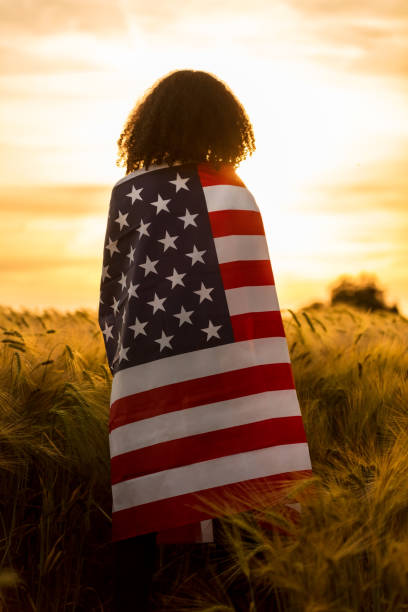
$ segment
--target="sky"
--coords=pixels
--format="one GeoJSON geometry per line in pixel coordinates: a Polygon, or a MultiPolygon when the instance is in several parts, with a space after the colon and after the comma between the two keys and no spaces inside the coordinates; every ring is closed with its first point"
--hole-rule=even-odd
{"type": "Polygon", "coordinates": [[[160,77],[177,68],[205,69],[225,81],[245,106],[254,127],[257,151],[237,169],[262,211],[281,309],[299,308],[314,301],[328,299],[330,286],[342,273],[356,277],[361,272],[375,275],[390,305],[396,303],[408,317],[408,243],[406,239],[408,228],[408,5],[406,0],[253,0],[249,3],[238,0],[177,3],[163,0],[148,4],[133,0],[0,0],[0,303],[18,308],[97,308],[108,205],[113,184],[126,173],[116,165],[118,137],[128,114],[142,94],[160,77]]]}

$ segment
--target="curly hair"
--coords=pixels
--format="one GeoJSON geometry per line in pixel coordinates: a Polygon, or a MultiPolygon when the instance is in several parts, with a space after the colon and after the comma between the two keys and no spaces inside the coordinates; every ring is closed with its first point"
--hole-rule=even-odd
{"type": "Polygon", "coordinates": [[[245,109],[226,84],[210,73],[193,70],[176,70],[156,81],[153,85],[136,104],[128,117],[117,143],[119,150],[116,166],[126,166],[126,175],[142,166],[148,169],[149,165],[166,163],[171,166],[176,162],[187,163],[196,163],[209,162],[218,170],[222,164],[231,164],[235,167],[255,150],[255,140],[252,126],[245,109]]]}

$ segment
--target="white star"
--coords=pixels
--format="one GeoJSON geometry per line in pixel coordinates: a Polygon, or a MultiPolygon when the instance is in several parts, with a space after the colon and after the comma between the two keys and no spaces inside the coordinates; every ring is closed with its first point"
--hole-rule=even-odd
{"type": "Polygon", "coordinates": [[[108,273],[108,271],[109,265],[105,266],[103,266],[102,277],[102,281],[106,280],[104,279],[107,278],[111,278],[111,277],[108,273]]]}
{"type": "Polygon", "coordinates": [[[120,253],[120,251],[117,247],[117,239],[116,241],[112,241],[109,236],[109,243],[105,248],[109,250],[111,256],[112,258],[113,253],[117,252],[120,253]]]}
{"type": "Polygon", "coordinates": [[[155,292],[154,295],[154,299],[151,301],[147,303],[153,306],[153,314],[155,314],[157,310],[161,310],[165,311],[165,309],[163,305],[163,302],[168,298],[159,298],[155,292]]]}
{"type": "Polygon", "coordinates": [[[128,254],[126,255],[129,259],[130,260],[129,263],[133,263],[134,262],[134,258],[135,248],[131,246],[130,245],[130,249],[128,254]]]}
{"type": "Polygon", "coordinates": [[[180,313],[179,313],[172,315],[179,319],[179,328],[184,322],[192,324],[191,320],[191,316],[194,311],[186,311],[182,305],[181,308],[180,313]]]}
{"type": "Polygon", "coordinates": [[[111,331],[114,325],[108,326],[106,320],[105,323],[105,329],[101,331],[105,336],[106,341],[107,341],[111,338],[114,339],[111,331]]]}
{"type": "Polygon", "coordinates": [[[150,235],[147,231],[147,229],[151,223],[144,223],[142,219],[139,227],[136,231],[138,231],[141,239],[142,235],[150,236],[150,235]]]}
{"type": "Polygon", "coordinates": [[[206,288],[202,281],[200,290],[193,292],[200,296],[200,304],[203,300],[208,299],[209,301],[213,301],[210,295],[210,292],[214,289],[212,288],[206,288]]]}
{"type": "Polygon", "coordinates": [[[139,286],[139,284],[133,285],[132,281],[130,281],[130,284],[128,290],[128,299],[130,299],[132,297],[138,297],[136,290],[139,286]]]}
{"type": "Polygon", "coordinates": [[[162,243],[163,243],[164,248],[164,252],[170,247],[177,249],[177,248],[174,243],[178,236],[170,236],[166,230],[165,238],[157,240],[162,243]]]}
{"type": "Polygon", "coordinates": [[[206,250],[200,251],[199,252],[194,244],[193,249],[194,250],[190,253],[186,253],[186,256],[191,257],[192,261],[192,266],[197,262],[205,263],[204,262],[202,255],[206,252],[206,250]]]}
{"type": "Polygon", "coordinates": [[[117,299],[114,297],[113,298],[113,305],[112,303],[111,308],[113,308],[114,312],[114,314],[117,314],[118,310],[119,300],[115,300],[117,299]]]}
{"type": "Polygon", "coordinates": [[[189,190],[189,189],[186,185],[186,183],[191,179],[189,178],[184,178],[180,177],[179,173],[177,173],[176,180],[168,181],[176,186],[176,194],[179,190],[180,189],[184,189],[189,190]]]}
{"type": "Polygon", "coordinates": [[[130,349],[130,347],[124,348],[123,345],[121,345],[118,353],[119,363],[123,360],[121,359],[129,360],[126,355],[128,350],[130,349]]]}
{"type": "Polygon", "coordinates": [[[202,331],[206,333],[207,335],[207,341],[209,341],[212,337],[219,338],[220,338],[218,331],[222,326],[221,325],[217,326],[214,326],[212,322],[209,319],[209,324],[207,328],[202,328],[202,331]]]}
{"type": "Polygon", "coordinates": [[[169,336],[166,336],[163,329],[162,333],[161,338],[154,341],[160,344],[160,352],[161,352],[163,348],[167,347],[171,349],[172,349],[170,342],[170,340],[174,337],[173,335],[169,336]]]}
{"type": "Polygon", "coordinates": [[[173,269],[173,275],[166,277],[166,279],[171,280],[172,284],[172,288],[173,290],[176,285],[185,286],[183,281],[182,280],[182,279],[185,275],[185,273],[177,273],[176,269],[174,267],[173,269]]]}
{"type": "Polygon", "coordinates": [[[119,347],[122,341],[123,337],[123,329],[119,329],[121,330],[118,333],[118,340],[117,349],[116,358],[117,358],[119,351],[119,347]]]}
{"type": "Polygon", "coordinates": [[[122,290],[125,289],[126,289],[126,274],[122,272],[121,275],[121,279],[117,282],[122,285],[122,290]]]}
{"type": "Polygon", "coordinates": [[[129,213],[122,214],[120,210],[118,212],[119,214],[115,222],[119,223],[120,227],[120,231],[121,231],[124,225],[129,226],[129,224],[126,219],[129,213]]]}
{"type": "Polygon", "coordinates": [[[145,276],[146,276],[151,272],[157,274],[155,267],[159,260],[151,261],[149,257],[146,254],[146,260],[144,264],[139,264],[139,267],[143,267],[145,270],[145,276]]]}
{"type": "Polygon", "coordinates": [[[197,227],[197,225],[195,221],[195,217],[197,217],[199,213],[195,214],[190,214],[186,207],[186,214],[183,216],[177,217],[180,219],[184,221],[184,229],[190,225],[197,227]]]}
{"type": "Polygon", "coordinates": [[[132,190],[128,195],[127,193],[127,197],[130,197],[132,201],[132,205],[134,204],[135,200],[142,200],[142,196],[141,198],[140,193],[143,189],[144,188],[136,189],[135,188],[133,184],[132,186],[132,190]]]}
{"type": "Polygon", "coordinates": [[[167,207],[167,203],[171,201],[170,199],[165,200],[164,201],[158,193],[158,198],[156,202],[151,202],[150,204],[154,206],[156,206],[156,214],[157,214],[163,210],[167,211],[165,212],[170,212],[167,207]]]}
{"type": "Polygon", "coordinates": [[[148,322],[143,322],[139,321],[137,317],[136,318],[134,325],[128,326],[128,327],[134,331],[134,338],[135,338],[140,334],[147,335],[144,329],[148,322]]]}

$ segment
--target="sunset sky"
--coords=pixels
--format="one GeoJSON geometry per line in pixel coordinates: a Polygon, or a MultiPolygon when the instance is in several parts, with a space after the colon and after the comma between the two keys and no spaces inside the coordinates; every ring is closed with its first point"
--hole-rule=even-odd
{"type": "Polygon", "coordinates": [[[407,0],[251,0],[169,2],[165,0],[148,3],[129,0],[16,0],[0,3],[0,230],[0,303],[17,307],[97,308],[107,214],[111,187],[126,171],[116,166],[117,141],[126,117],[137,100],[158,77],[178,68],[208,70],[226,82],[244,105],[254,126],[257,152],[237,170],[254,195],[263,215],[281,309],[296,308],[328,297],[330,283],[341,274],[375,273],[391,305],[395,302],[408,317],[408,5],[407,0]]]}

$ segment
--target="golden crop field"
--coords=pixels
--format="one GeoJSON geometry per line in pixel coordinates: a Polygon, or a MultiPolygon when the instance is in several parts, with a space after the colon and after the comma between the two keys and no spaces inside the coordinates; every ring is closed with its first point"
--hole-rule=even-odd
{"type": "MultiPolygon", "coordinates": [[[[284,322],[314,470],[314,478],[288,492],[291,503],[301,502],[300,518],[294,521],[283,506],[236,515],[222,522],[229,556],[215,562],[208,544],[208,573],[189,572],[186,545],[168,554],[162,549],[156,583],[159,610],[198,610],[210,612],[279,610],[316,612],[387,611],[408,610],[408,321],[397,314],[380,311],[373,313],[338,306],[284,313],[284,322]]],[[[110,541],[111,497],[108,434],[109,400],[111,377],[95,312],[80,309],[73,313],[19,311],[0,306],[0,610],[15,612],[110,611],[112,560],[110,541]]]]}

